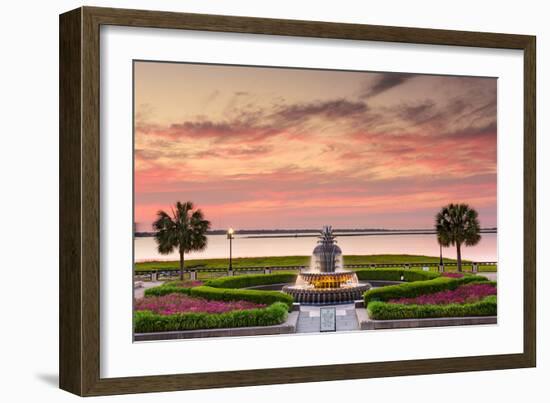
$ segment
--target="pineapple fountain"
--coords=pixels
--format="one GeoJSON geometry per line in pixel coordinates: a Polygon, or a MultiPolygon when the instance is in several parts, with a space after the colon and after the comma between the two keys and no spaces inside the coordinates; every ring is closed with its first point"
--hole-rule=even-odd
{"type": "Polygon", "coordinates": [[[313,251],[310,268],[306,271],[300,273],[294,285],[284,286],[283,291],[292,296],[296,302],[307,304],[329,304],[350,302],[362,298],[362,294],[372,287],[367,283],[360,283],[355,272],[344,270],[342,252],[336,243],[331,226],[325,226],[320,234],[318,244],[313,251]]]}

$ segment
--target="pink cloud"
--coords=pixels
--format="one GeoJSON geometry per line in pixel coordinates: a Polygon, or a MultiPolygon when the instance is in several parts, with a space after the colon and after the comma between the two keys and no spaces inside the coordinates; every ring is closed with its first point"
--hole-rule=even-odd
{"type": "MultiPolygon", "coordinates": [[[[224,226],[231,220],[242,228],[295,227],[319,226],[329,221],[335,226],[430,227],[436,210],[448,202],[468,202],[480,211],[482,226],[496,225],[496,84],[494,80],[373,73],[372,79],[356,85],[357,93],[344,97],[326,83],[316,83],[327,88],[327,98],[303,101],[301,95],[292,102],[285,96],[297,82],[285,83],[279,94],[266,95],[260,82],[258,106],[252,101],[219,106],[215,113],[170,120],[161,124],[152,112],[136,116],[135,184],[136,221],[149,225],[158,209],[168,209],[175,200],[191,200],[205,212],[215,228],[224,226]]],[[[253,87],[232,89],[242,98],[253,97],[253,87]]],[[[210,88],[218,101],[223,95],[216,89],[210,88]]],[[[196,84],[208,87],[207,81],[196,84]]]]}

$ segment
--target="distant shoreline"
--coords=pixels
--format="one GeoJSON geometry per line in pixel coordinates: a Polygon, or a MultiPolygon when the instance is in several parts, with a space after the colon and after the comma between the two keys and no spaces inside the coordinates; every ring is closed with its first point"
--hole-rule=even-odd
{"type": "MultiPolygon", "coordinates": [[[[293,230],[239,230],[235,231],[235,235],[245,235],[244,238],[292,238],[315,237],[319,234],[319,230],[309,229],[300,230],[297,229],[293,230]]],[[[432,229],[407,229],[403,230],[387,229],[335,229],[333,233],[337,236],[367,236],[390,235],[428,235],[437,233],[432,229]]],[[[134,234],[136,238],[153,237],[154,232],[137,232],[134,234]]],[[[207,232],[207,235],[224,235],[228,232],[224,230],[213,230],[207,232]]],[[[485,228],[480,231],[483,234],[497,233],[497,228],[485,228]]]]}

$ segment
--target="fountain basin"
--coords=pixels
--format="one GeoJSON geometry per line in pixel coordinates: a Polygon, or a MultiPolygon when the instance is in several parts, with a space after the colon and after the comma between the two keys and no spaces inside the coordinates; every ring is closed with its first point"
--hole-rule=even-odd
{"type": "Polygon", "coordinates": [[[330,273],[306,272],[299,274],[295,285],[288,285],[283,287],[282,291],[292,296],[296,302],[307,304],[323,304],[348,303],[362,298],[362,294],[371,288],[371,285],[367,283],[359,283],[355,272],[349,271],[339,271],[330,273]]]}
{"type": "Polygon", "coordinates": [[[306,289],[294,286],[284,286],[283,291],[292,296],[296,302],[307,304],[326,304],[349,303],[362,298],[362,294],[370,288],[370,285],[366,284],[360,284],[356,286],[342,289],[306,289]]]}

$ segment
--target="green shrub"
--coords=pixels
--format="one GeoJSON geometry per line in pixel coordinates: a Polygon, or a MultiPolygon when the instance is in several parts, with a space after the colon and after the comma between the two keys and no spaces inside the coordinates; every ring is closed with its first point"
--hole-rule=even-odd
{"type": "Polygon", "coordinates": [[[153,296],[162,296],[174,293],[178,293],[188,295],[190,295],[191,288],[178,287],[174,285],[165,284],[160,286],[149,288],[144,291],[144,296],[148,297],[153,296]]]}
{"type": "Polygon", "coordinates": [[[406,298],[411,298],[426,294],[430,294],[441,291],[448,290],[452,290],[463,284],[485,282],[489,282],[486,278],[472,275],[461,278],[456,278],[440,277],[430,280],[399,284],[368,290],[363,295],[366,307],[372,301],[387,301],[391,299],[406,298]]]}
{"type": "Polygon", "coordinates": [[[373,269],[363,269],[355,270],[359,280],[369,281],[367,280],[377,281],[400,281],[413,282],[433,279],[439,277],[439,273],[428,271],[406,269],[394,268],[377,268],[373,269]]]}
{"type": "Polygon", "coordinates": [[[457,317],[480,316],[495,316],[497,313],[497,300],[496,296],[490,296],[476,302],[464,304],[432,305],[418,305],[396,304],[378,301],[374,301],[369,303],[367,308],[370,318],[377,320],[413,319],[424,318],[457,317]]]}
{"type": "Polygon", "coordinates": [[[156,287],[149,288],[144,291],[144,296],[148,297],[151,296],[162,296],[174,293],[189,295],[190,293],[190,289],[199,285],[193,285],[193,283],[201,284],[203,282],[197,281],[184,281],[182,286],[182,281],[178,280],[166,282],[156,287]],[[185,285],[191,285],[189,286],[183,286],[185,285]]]}
{"type": "Polygon", "coordinates": [[[134,329],[136,333],[140,333],[202,329],[241,327],[256,326],[265,326],[274,325],[282,323],[287,319],[288,313],[286,304],[277,302],[265,308],[239,311],[232,311],[218,314],[200,313],[181,313],[170,315],[162,315],[153,313],[149,311],[138,311],[134,313],[134,329]]]}
{"type": "Polygon", "coordinates": [[[229,289],[243,288],[264,285],[287,283],[294,283],[296,279],[297,275],[293,273],[275,273],[271,274],[263,274],[243,275],[223,277],[208,281],[205,285],[216,288],[231,288],[229,289]]]}
{"type": "Polygon", "coordinates": [[[276,302],[283,302],[289,309],[292,307],[293,299],[290,295],[277,291],[270,291],[250,290],[223,288],[216,288],[209,286],[198,286],[190,289],[190,295],[194,297],[199,297],[211,300],[217,300],[230,301],[241,300],[253,302],[261,304],[270,305],[276,302]]]}
{"type": "Polygon", "coordinates": [[[470,284],[475,283],[480,283],[492,285],[492,286],[497,287],[497,283],[496,281],[486,280],[475,280],[477,281],[470,282],[470,284]]]}

